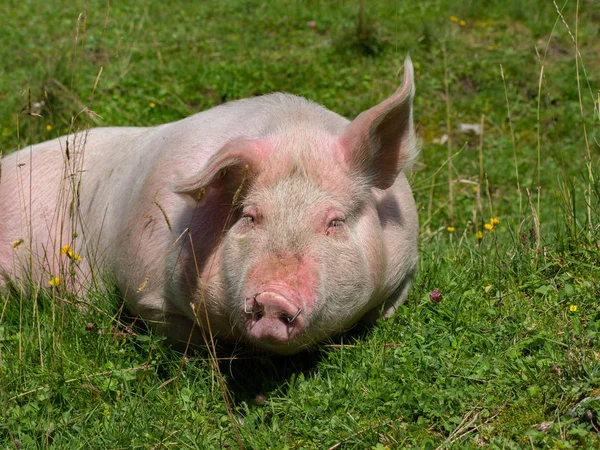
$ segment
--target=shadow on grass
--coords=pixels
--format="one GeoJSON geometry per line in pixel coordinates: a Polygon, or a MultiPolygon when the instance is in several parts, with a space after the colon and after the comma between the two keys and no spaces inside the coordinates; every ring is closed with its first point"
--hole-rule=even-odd
{"type": "MultiPolygon", "coordinates": [[[[234,343],[222,341],[216,343],[215,354],[218,361],[218,366],[235,405],[245,401],[249,404],[260,405],[272,395],[284,395],[289,389],[293,388],[294,380],[300,377],[307,379],[315,377],[319,363],[327,359],[329,353],[345,346],[354,347],[356,342],[365,339],[374,325],[360,324],[349,330],[311,348],[293,355],[275,355],[242,343],[234,343]]],[[[159,342],[162,350],[178,360],[208,362],[212,360],[211,352],[204,346],[196,346],[185,349],[172,347],[161,341],[165,338],[154,335],[146,323],[138,318],[122,315],[119,327],[125,330],[131,330],[136,339],[131,344],[146,347],[145,341],[159,342]]],[[[157,374],[167,382],[173,375],[172,370],[157,367],[157,374]]],[[[210,362],[206,367],[214,367],[210,362]]],[[[140,347],[141,352],[147,351],[140,347]]]]}
{"type": "Polygon", "coordinates": [[[235,402],[246,401],[257,404],[262,403],[269,392],[276,392],[287,391],[293,381],[301,375],[306,379],[312,378],[316,373],[319,363],[327,358],[330,351],[335,351],[335,347],[340,347],[365,338],[372,329],[372,325],[358,325],[350,330],[336,336],[323,343],[317,344],[312,348],[293,355],[282,356],[269,354],[243,345],[221,344],[218,350],[219,366],[235,402]]]}

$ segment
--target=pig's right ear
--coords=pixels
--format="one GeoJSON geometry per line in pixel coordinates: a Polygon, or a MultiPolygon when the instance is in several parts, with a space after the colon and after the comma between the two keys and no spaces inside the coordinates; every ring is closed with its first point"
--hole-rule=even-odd
{"type": "Polygon", "coordinates": [[[229,143],[209,159],[201,171],[189,178],[173,183],[170,189],[175,193],[188,195],[198,202],[207,188],[215,188],[235,191],[255,173],[258,163],[259,154],[256,142],[245,140],[237,140],[229,143]]]}
{"type": "Polygon", "coordinates": [[[375,186],[381,189],[387,189],[393,184],[402,169],[406,167],[416,156],[418,152],[413,125],[412,112],[412,106],[414,91],[414,70],[410,59],[406,58],[404,66],[404,78],[402,84],[392,96],[370,109],[363,112],[350,123],[340,140],[342,157],[346,163],[354,170],[367,176],[375,186]]]}

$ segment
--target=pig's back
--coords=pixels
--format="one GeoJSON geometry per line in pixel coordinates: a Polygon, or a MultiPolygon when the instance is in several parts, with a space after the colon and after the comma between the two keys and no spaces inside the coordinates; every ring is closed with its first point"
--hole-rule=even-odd
{"type": "MultiPolygon", "coordinates": [[[[32,266],[45,266],[46,271],[52,271],[62,244],[71,242],[76,222],[80,222],[80,217],[73,213],[76,209],[73,191],[79,191],[81,195],[79,206],[89,199],[86,195],[88,179],[92,177],[92,186],[98,186],[97,180],[102,176],[97,166],[122,158],[122,146],[118,144],[144,132],[139,128],[98,128],[27,147],[2,159],[2,169],[0,181],[0,270],[12,276],[22,275],[21,267],[29,261],[29,248],[33,249],[32,266]]],[[[101,189],[97,195],[104,195],[101,189]]]]}

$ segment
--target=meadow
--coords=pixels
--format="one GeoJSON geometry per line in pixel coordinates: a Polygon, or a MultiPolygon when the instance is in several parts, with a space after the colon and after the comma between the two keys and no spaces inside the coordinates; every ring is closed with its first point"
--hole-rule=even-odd
{"type": "Polygon", "coordinates": [[[5,0],[0,7],[0,149],[5,155],[15,149],[94,126],[150,126],[177,120],[227,101],[281,90],[304,96],[350,118],[389,96],[400,82],[402,62],[409,53],[416,70],[415,121],[422,151],[409,177],[420,214],[420,270],[406,304],[391,318],[365,330],[359,328],[294,357],[271,357],[239,347],[182,354],[163,345],[162,339],[128,316],[118,292],[110,286],[87,294],[88,309],[77,307],[81,300],[48,286],[35,286],[29,294],[14,292],[0,295],[0,444],[4,449],[269,448],[277,449],[600,448],[600,408],[600,118],[600,5],[597,0],[428,0],[408,2],[399,0],[235,0],[116,2],[48,2],[5,0]]]}

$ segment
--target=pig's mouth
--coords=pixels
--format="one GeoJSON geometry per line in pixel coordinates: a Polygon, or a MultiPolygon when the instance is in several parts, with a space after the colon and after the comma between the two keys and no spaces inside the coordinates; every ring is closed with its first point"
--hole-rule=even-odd
{"type": "Polygon", "coordinates": [[[274,290],[265,290],[245,298],[241,313],[243,314],[246,331],[251,340],[263,342],[270,344],[289,344],[304,331],[306,324],[305,312],[300,303],[294,296],[284,294],[274,290]]]}

